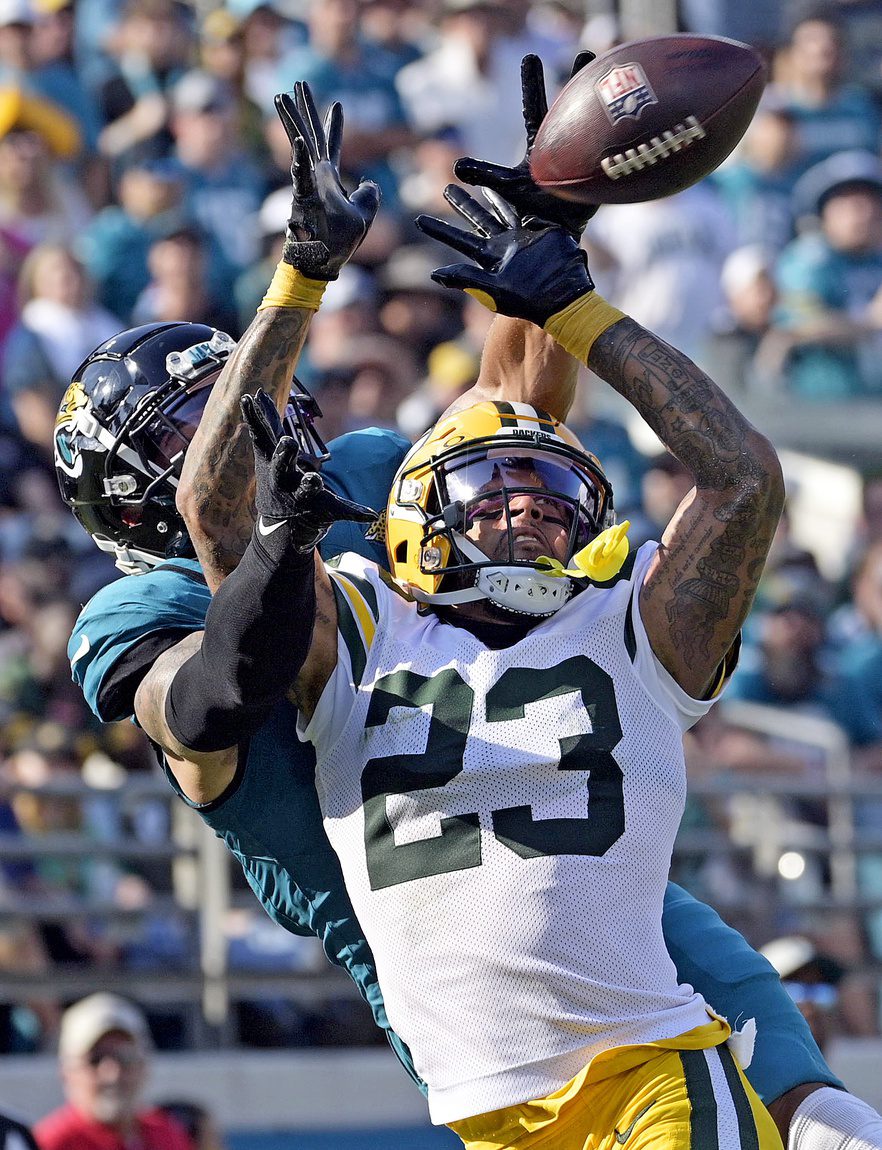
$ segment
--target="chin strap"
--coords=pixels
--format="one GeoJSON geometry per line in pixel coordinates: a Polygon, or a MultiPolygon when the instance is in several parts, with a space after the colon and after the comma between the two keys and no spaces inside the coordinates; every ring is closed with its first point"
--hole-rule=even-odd
{"type": "MultiPolygon", "coordinates": [[[[505,565],[479,568],[474,586],[453,591],[429,594],[409,585],[408,590],[416,600],[437,605],[452,605],[485,599],[511,612],[525,615],[548,616],[555,613],[569,600],[573,591],[572,579],[585,579],[594,583],[605,583],[620,571],[628,555],[629,547],[627,537],[630,521],[625,521],[602,532],[572,558],[573,567],[566,568],[558,560],[545,556],[539,556],[536,567],[505,565]]],[[[461,553],[468,559],[486,565],[487,558],[474,543],[459,533],[453,533],[453,539],[461,553]]]]}

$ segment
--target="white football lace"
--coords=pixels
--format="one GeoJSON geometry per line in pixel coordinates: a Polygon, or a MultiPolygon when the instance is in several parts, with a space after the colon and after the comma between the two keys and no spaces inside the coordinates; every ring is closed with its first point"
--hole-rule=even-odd
{"type": "Polygon", "coordinates": [[[672,129],[652,138],[648,144],[644,143],[613,156],[604,158],[601,163],[602,170],[610,179],[615,180],[653,165],[692,143],[705,137],[706,132],[695,116],[689,116],[683,124],[678,124],[672,129]]]}

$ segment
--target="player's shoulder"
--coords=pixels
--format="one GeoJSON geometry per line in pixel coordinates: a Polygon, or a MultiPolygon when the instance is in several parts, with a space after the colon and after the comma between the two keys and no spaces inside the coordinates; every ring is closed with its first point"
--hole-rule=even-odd
{"type": "Polygon", "coordinates": [[[99,635],[109,634],[120,635],[137,629],[137,633],[170,627],[201,627],[211,596],[200,567],[196,560],[170,560],[143,574],[124,576],[100,588],[84,606],[76,622],[71,640],[71,652],[78,644],[74,638],[86,632],[95,640],[99,635]]]}
{"type": "Polygon", "coordinates": [[[359,681],[379,628],[392,630],[400,613],[411,609],[412,601],[394,582],[385,570],[356,553],[347,552],[326,563],[335,596],[338,630],[349,656],[352,672],[359,681]]]}
{"type": "Polygon", "coordinates": [[[346,433],[329,443],[330,458],[323,468],[322,473],[326,481],[336,492],[371,506],[385,506],[392,478],[412,445],[403,435],[390,429],[370,427],[346,433]]]}
{"type": "Polygon", "coordinates": [[[82,687],[91,706],[99,695],[107,676],[123,655],[157,632],[190,632],[202,629],[211,595],[198,564],[195,560],[170,560],[143,574],[124,576],[103,587],[85,604],[74,625],[68,644],[68,653],[73,679],[82,687]]]}

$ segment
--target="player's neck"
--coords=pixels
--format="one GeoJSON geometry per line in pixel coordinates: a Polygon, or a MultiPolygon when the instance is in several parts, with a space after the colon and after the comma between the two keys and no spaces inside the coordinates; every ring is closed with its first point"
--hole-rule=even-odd
{"type": "Polygon", "coordinates": [[[492,649],[497,649],[513,645],[525,637],[542,619],[538,617],[512,614],[508,616],[487,602],[476,602],[438,609],[437,613],[444,622],[467,630],[486,646],[492,649]]]}

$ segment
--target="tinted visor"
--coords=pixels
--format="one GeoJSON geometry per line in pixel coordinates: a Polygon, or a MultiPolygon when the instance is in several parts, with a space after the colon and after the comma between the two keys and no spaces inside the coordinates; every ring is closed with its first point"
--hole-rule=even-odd
{"type": "Polygon", "coordinates": [[[545,453],[524,451],[514,455],[510,448],[490,451],[452,461],[444,470],[446,503],[461,503],[464,514],[464,528],[467,532],[477,520],[505,517],[509,500],[514,494],[530,494],[548,518],[557,519],[569,532],[575,525],[574,540],[575,546],[583,546],[596,530],[601,497],[593,479],[572,460],[545,453]]]}
{"type": "Polygon", "coordinates": [[[159,472],[172,471],[179,472],[183,454],[186,450],[202,417],[211,388],[217,377],[218,371],[188,390],[179,391],[155,413],[154,417],[139,431],[132,433],[132,440],[143,458],[159,472]]]}

